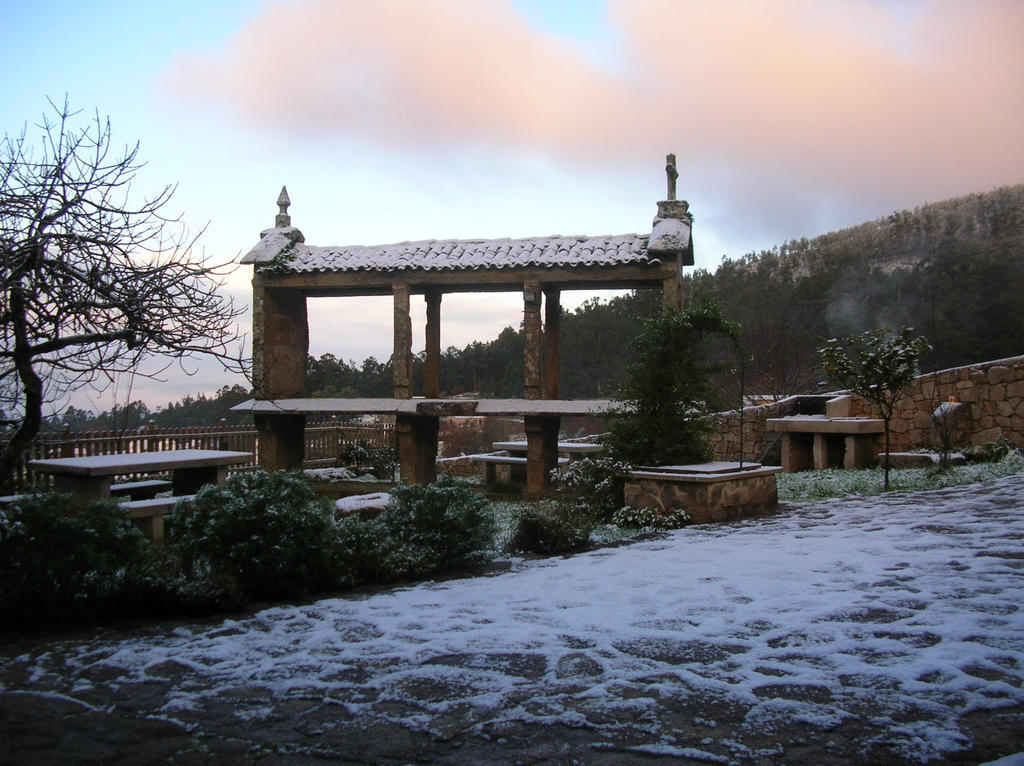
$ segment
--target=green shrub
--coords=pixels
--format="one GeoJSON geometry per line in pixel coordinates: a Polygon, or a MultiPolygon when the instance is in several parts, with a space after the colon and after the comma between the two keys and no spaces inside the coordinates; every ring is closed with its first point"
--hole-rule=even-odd
{"type": "Polygon", "coordinates": [[[480,563],[489,557],[494,537],[494,521],[486,500],[471,489],[468,483],[453,477],[443,476],[435,483],[427,485],[399,485],[392,490],[392,499],[387,509],[376,517],[366,520],[351,516],[339,522],[339,546],[346,567],[361,580],[390,581],[427,576],[442,571],[480,563]]]}
{"type": "Polygon", "coordinates": [[[570,506],[572,515],[579,516],[590,516],[595,523],[599,521],[606,522],[611,520],[613,513],[622,507],[625,477],[630,469],[629,464],[607,457],[600,458],[585,458],[571,462],[563,473],[554,477],[553,486],[558,493],[559,501],[570,506]]]}
{"type": "Polygon", "coordinates": [[[1016,444],[1001,435],[997,441],[978,445],[971,445],[963,449],[962,452],[968,460],[976,462],[996,462],[1004,459],[1010,454],[1018,451],[1016,444]]]}
{"type": "Polygon", "coordinates": [[[84,505],[75,502],[69,494],[46,492],[26,496],[0,514],[0,612],[7,627],[16,628],[28,625],[65,623],[115,614],[128,614],[135,599],[130,594],[146,587],[151,547],[144,537],[112,501],[98,501],[84,505]]]}
{"type": "Polygon", "coordinates": [[[530,552],[544,554],[564,553],[578,550],[587,545],[595,520],[589,511],[566,503],[546,501],[522,508],[513,520],[513,530],[507,546],[510,552],[530,552]]]}
{"type": "Polygon", "coordinates": [[[207,584],[221,582],[218,588],[230,592],[232,585],[249,597],[295,597],[315,590],[337,586],[342,579],[338,566],[334,517],[329,501],[317,496],[300,473],[235,473],[221,486],[210,485],[202,488],[191,503],[178,509],[168,525],[169,544],[181,558],[184,578],[207,584]]]}
{"type": "Polygon", "coordinates": [[[668,513],[662,513],[653,508],[647,507],[636,509],[624,506],[612,513],[612,523],[626,529],[676,529],[691,524],[692,520],[685,511],[675,510],[668,513]]]}
{"type": "Polygon", "coordinates": [[[365,440],[360,440],[354,444],[346,445],[340,449],[338,456],[339,465],[352,468],[369,473],[379,479],[389,481],[394,479],[398,463],[397,451],[392,447],[375,447],[365,440]]]}

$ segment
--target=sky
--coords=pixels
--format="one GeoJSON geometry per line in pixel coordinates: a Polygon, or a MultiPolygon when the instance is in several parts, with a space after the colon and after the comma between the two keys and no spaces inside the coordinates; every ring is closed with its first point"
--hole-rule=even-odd
{"type": "MultiPolygon", "coordinates": [[[[664,157],[677,154],[679,196],[691,203],[697,268],[713,269],[720,261],[923,204],[1024,181],[1019,125],[1024,124],[1024,4],[1015,0],[774,0],[390,0],[386,3],[345,0],[182,0],[152,3],[0,0],[0,37],[8,63],[0,72],[0,125],[8,135],[39,122],[51,98],[110,118],[117,143],[140,144],[147,166],[136,183],[140,191],[178,184],[171,208],[203,234],[200,253],[216,261],[237,261],[273,223],[280,187],[289,187],[292,220],[312,245],[374,244],[427,239],[647,232],[665,188],[664,157]]],[[[355,360],[391,353],[390,304],[383,299],[310,301],[311,352],[355,360]]],[[[521,318],[520,300],[513,296],[446,296],[442,309],[442,347],[489,339],[521,318]]],[[[104,397],[79,397],[78,405],[110,406],[109,396],[141,398],[154,406],[238,381],[210,365],[198,365],[192,378],[173,373],[162,385],[139,378],[104,397]]],[[[248,266],[233,274],[227,288],[243,306],[250,302],[248,266]]],[[[416,306],[414,347],[423,348],[422,306],[416,306]]],[[[590,294],[569,294],[563,302],[570,310],[590,294]]]]}

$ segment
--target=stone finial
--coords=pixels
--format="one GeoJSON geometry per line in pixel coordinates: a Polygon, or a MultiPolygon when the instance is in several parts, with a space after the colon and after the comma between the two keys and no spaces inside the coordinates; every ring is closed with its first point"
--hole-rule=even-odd
{"type": "Polygon", "coordinates": [[[676,158],[674,154],[670,153],[666,157],[667,193],[666,201],[676,201],[676,181],[679,175],[676,166],[676,158]]]}
{"type": "Polygon", "coordinates": [[[288,208],[291,203],[286,186],[283,186],[276,203],[279,207],[279,212],[275,219],[275,228],[282,228],[291,226],[291,218],[288,214],[288,208]]]}
{"type": "Polygon", "coordinates": [[[684,200],[676,200],[676,181],[679,175],[676,166],[676,158],[674,154],[666,155],[667,199],[657,202],[657,215],[652,224],[652,232],[648,242],[647,252],[656,256],[681,256],[683,265],[694,265],[691,235],[692,217],[688,210],[688,203],[684,200]]]}

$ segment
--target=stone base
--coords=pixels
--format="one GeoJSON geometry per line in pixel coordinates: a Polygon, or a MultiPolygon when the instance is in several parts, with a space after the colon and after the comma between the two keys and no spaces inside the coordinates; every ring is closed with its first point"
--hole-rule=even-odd
{"type": "Polygon", "coordinates": [[[643,468],[632,472],[627,476],[624,495],[626,505],[633,508],[651,507],[664,515],[678,510],[684,511],[697,523],[717,522],[757,515],[774,509],[778,503],[776,475],[782,467],[747,463],[741,469],[738,463],[716,463],[690,466],[670,466],[643,468]]]}
{"type": "MultiPolygon", "coordinates": [[[[938,466],[941,461],[941,454],[936,452],[888,452],[890,468],[932,468],[938,466]]],[[[949,457],[949,465],[958,465],[966,462],[965,456],[958,452],[950,452],[949,457]]],[[[877,457],[879,466],[884,466],[886,453],[882,452],[877,457]]]]}

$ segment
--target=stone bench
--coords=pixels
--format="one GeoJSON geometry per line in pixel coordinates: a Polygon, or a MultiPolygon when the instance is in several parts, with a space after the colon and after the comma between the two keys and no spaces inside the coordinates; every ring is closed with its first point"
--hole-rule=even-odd
{"type": "Polygon", "coordinates": [[[119,507],[125,511],[125,516],[133,521],[148,538],[156,545],[161,545],[164,540],[164,516],[174,511],[179,502],[187,502],[193,499],[194,495],[183,495],[134,500],[129,500],[119,503],[119,507]]]}
{"type": "Polygon", "coordinates": [[[143,480],[110,485],[110,495],[115,496],[127,496],[133,501],[153,498],[160,492],[170,491],[172,487],[172,482],[163,480],[143,480]]]}
{"type": "MultiPolygon", "coordinates": [[[[527,458],[514,456],[487,454],[475,454],[467,456],[472,461],[484,464],[485,473],[484,478],[486,484],[494,484],[497,480],[497,466],[520,467],[525,468],[527,464],[527,458]]],[[[557,465],[564,465],[569,462],[568,458],[561,457],[557,459],[557,465]]]]}
{"type": "Polygon", "coordinates": [[[14,495],[0,496],[0,510],[14,504],[15,503],[25,497],[25,495],[19,494],[12,494],[14,495]]]}

